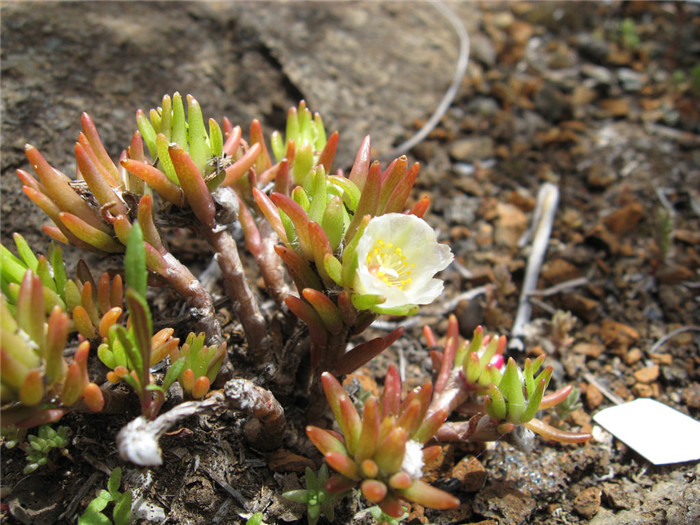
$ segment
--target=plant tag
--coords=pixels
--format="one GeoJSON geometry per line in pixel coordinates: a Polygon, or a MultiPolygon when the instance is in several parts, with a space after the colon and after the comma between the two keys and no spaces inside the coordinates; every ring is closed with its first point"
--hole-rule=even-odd
{"type": "Polygon", "coordinates": [[[700,459],[700,422],[666,405],[652,399],[642,398],[602,410],[593,417],[594,421],[655,465],[685,462],[700,459]]]}

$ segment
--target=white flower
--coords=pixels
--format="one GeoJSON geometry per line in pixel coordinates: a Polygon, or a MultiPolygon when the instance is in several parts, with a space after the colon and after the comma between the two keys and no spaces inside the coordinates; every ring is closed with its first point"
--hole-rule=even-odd
{"type": "Polygon", "coordinates": [[[394,308],[410,305],[429,304],[441,294],[443,289],[443,281],[433,278],[436,273],[446,268],[454,258],[449,247],[438,243],[435,232],[425,221],[415,216],[396,213],[390,213],[371,219],[357,246],[358,266],[354,281],[354,290],[357,294],[384,296],[387,300],[379,305],[383,309],[394,308]]]}

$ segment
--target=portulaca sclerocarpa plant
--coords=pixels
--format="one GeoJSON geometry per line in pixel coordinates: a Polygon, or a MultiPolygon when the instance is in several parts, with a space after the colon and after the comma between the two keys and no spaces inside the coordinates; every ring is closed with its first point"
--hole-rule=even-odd
{"type": "Polygon", "coordinates": [[[304,102],[289,110],[286,129],[265,140],[260,122],[253,121],[245,140],[242,129],[228,121],[205,120],[197,100],[177,94],[163,98],[160,107],[136,113],[137,131],[116,161],[106,152],[92,119],[85,113],[75,147],[77,176],[74,180],[49,164],[36,147],[26,145],[26,155],[36,176],[18,169],[24,192],[52,221],[43,230],[56,241],[45,256],[37,256],[21,237],[15,236],[15,254],[2,245],[0,319],[2,331],[2,424],[28,427],[54,421],[73,409],[103,410],[110,402],[109,382],[126,382],[139,400],[142,415],[122,430],[117,440],[121,457],[144,466],[161,463],[158,437],[180,417],[223,407],[250,415],[244,436],[257,448],[268,449],[296,441],[285,421],[284,406],[272,392],[308,396],[309,422],[305,432],[336,474],[309,477],[316,484],[289,497],[309,504],[309,520],[331,513],[335,495],[355,487],[388,516],[401,517],[406,501],[443,510],[460,504],[457,498],[422,481],[422,468],[439,450],[439,442],[454,440],[488,441],[504,437],[522,448],[531,446],[530,430],[560,442],[582,442],[589,436],[556,430],[535,417],[539,410],[556,405],[568,397],[570,388],[545,395],[552,371],[540,358],[519,368],[512,359],[504,361],[505,338],[486,336],[479,327],[471,341],[459,340],[456,320],[451,316],[442,352],[430,328],[424,331],[435,371],[434,381],[405,393],[395,366],[388,369],[382,396],[353,402],[339,381],[397,341],[404,329],[353,344],[379,315],[408,316],[442,296],[444,283],[437,276],[454,258],[425,219],[429,199],[410,200],[419,167],[401,156],[384,167],[371,160],[371,140],[363,140],[349,174],[332,167],[339,134],[327,136],[320,116],[311,114],[304,102]],[[213,292],[182,263],[167,241],[187,229],[210,245],[213,262],[206,274],[220,277],[229,306],[245,336],[245,341],[226,338],[217,317],[213,292]],[[176,328],[166,326],[154,333],[149,284],[168,285],[186,303],[195,332],[176,337],[176,328]],[[76,279],[68,279],[59,244],[124,258],[124,270],[94,279],[85,262],[79,262],[76,279]],[[160,415],[171,385],[177,382],[190,400],[160,415]],[[324,394],[338,427],[330,428],[318,401],[324,394]],[[95,355],[107,369],[86,366],[95,355]],[[257,375],[256,383],[241,377],[243,371],[257,375]]]}

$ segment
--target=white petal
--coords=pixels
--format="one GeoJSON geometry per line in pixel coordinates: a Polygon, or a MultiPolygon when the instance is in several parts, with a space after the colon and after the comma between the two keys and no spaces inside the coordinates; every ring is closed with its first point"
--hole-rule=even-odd
{"type": "Polygon", "coordinates": [[[443,291],[444,285],[443,281],[438,279],[431,279],[425,286],[418,290],[411,290],[410,296],[411,304],[417,304],[422,305],[431,303],[441,295],[443,291]]]}

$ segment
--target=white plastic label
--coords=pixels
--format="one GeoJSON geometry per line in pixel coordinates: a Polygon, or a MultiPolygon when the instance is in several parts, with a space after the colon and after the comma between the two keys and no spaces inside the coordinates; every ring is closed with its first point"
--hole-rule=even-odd
{"type": "Polygon", "coordinates": [[[700,459],[700,422],[670,407],[652,399],[642,398],[602,410],[593,417],[594,421],[655,465],[685,462],[700,459]]]}

